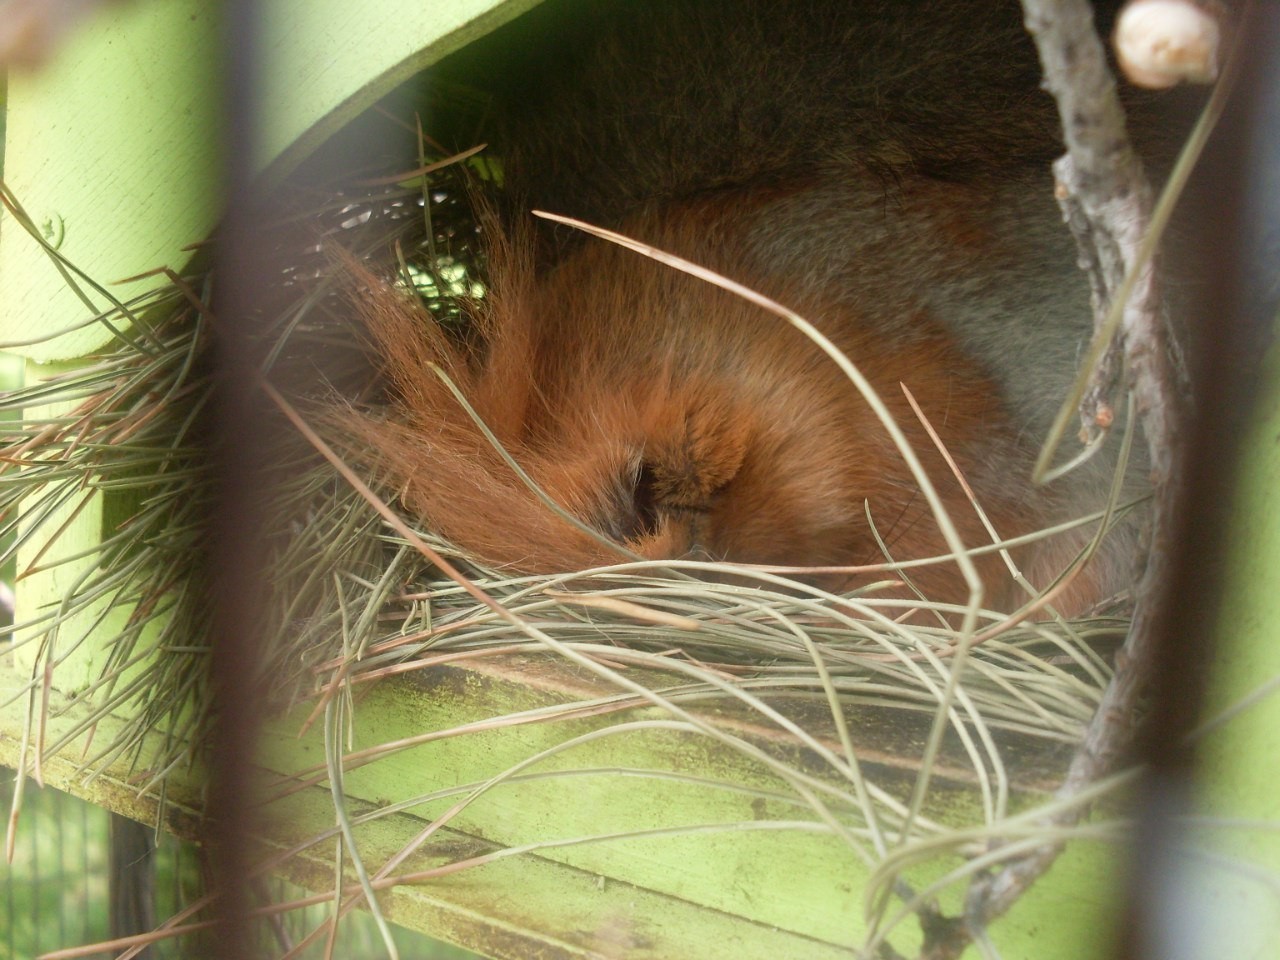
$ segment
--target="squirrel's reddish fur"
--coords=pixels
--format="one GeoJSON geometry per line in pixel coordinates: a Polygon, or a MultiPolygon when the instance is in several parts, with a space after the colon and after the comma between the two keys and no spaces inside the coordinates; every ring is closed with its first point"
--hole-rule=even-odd
{"type": "MultiPolygon", "coordinates": [[[[619,35],[601,26],[602,41],[538,103],[512,103],[507,143],[514,197],[591,218],[751,287],[809,319],[861,369],[909,439],[967,546],[992,542],[972,503],[908,404],[900,385],[908,387],[1002,538],[1101,507],[1112,461],[1045,491],[1030,485],[1031,463],[1089,332],[1088,293],[1054,203],[1044,159],[1051,154],[1052,104],[1037,91],[1000,89],[989,123],[1009,128],[989,146],[971,129],[960,148],[940,143],[938,168],[926,162],[931,133],[894,114],[874,84],[874,56],[907,29],[895,7],[869,6],[882,21],[860,23],[860,5],[801,0],[781,23],[802,30],[810,8],[847,21],[858,75],[846,107],[856,118],[815,145],[810,163],[800,142],[734,164],[731,177],[700,185],[678,176],[682,150],[715,152],[698,141],[700,128],[718,128],[697,111],[760,115],[758,81],[734,100],[735,69],[791,69],[784,109],[803,110],[807,67],[767,52],[755,66],[726,58],[720,75],[681,76],[678,91],[668,82],[676,54],[647,55],[644,45],[707,34],[719,5],[663,2],[648,14],[662,29],[628,41],[630,60],[618,56],[619,35]],[[625,135],[627,116],[649,129],[652,103],[686,109],[685,123],[663,116],[668,143],[593,157],[588,145],[625,135]],[[549,161],[560,129],[575,154],[549,161]],[[540,191],[537,165],[555,166],[555,183],[540,191]],[[667,30],[666,16],[695,20],[700,29],[667,30]]],[[[392,402],[384,412],[350,414],[346,422],[407,507],[475,557],[512,571],[551,572],[620,562],[628,552],[650,558],[697,558],[783,566],[856,566],[894,560],[947,553],[938,525],[888,433],[840,369],[797,329],[755,304],[631,251],[592,237],[536,237],[525,212],[489,226],[491,278],[464,345],[441,331],[407,297],[371,278],[353,299],[385,360],[392,402]],[[597,536],[556,514],[504,460],[474,420],[479,419],[539,488],[597,536]],[[446,377],[472,407],[463,409],[446,377]]],[[[1058,598],[1060,608],[1079,609],[1125,581],[1132,541],[1124,540],[1058,598]]],[[[1046,585],[1088,539],[1088,530],[1016,551],[1033,584],[1046,585]]],[[[954,562],[913,569],[909,577],[929,596],[961,601],[967,589],[954,562]]],[[[777,13],[779,4],[729,4],[726,31],[777,13]]],[[[978,563],[996,595],[1012,600],[1002,561],[989,554],[978,563]]],[[[839,590],[863,580],[828,571],[806,578],[839,590]]],[[[943,97],[950,66],[921,71],[943,97]]],[[[828,49],[814,84],[840,79],[828,49]]],[[[945,107],[912,87],[924,118],[945,107]]],[[[899,72],[910,59],[893,50],[899,72]]],[[[840,97],[826,89],[823,110],[840,97]]]]}

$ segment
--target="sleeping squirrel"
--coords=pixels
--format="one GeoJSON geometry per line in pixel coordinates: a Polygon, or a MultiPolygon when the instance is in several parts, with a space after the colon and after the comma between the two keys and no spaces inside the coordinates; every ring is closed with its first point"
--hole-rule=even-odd
{"type": "MultiPolygon", "coordinates": [[[[790,569],[797,580],[840,592],[887,576],[854,568],[949,553],[919,482],[880,419],[839,366],[799,329],[759,304],[623,247],[531,216],[540,209],[607,227],[738,282],[807,319],[861,371],[905,435],[967,548],[991,546],[993,534],[1008,539],[1103,509],[1116,465],[1117,438],[1082,468],[1043,488],[1031,484],[1031,466],[1091,336],[1089,289],[1053,195],[1050,161],[1062,152],[1057,119],[1015,0],[648,0],[553,0],[469,49],[454,68],[489,86],[500,112],[491,148],[502,160],[505,180],[501,209],[484,211],[491,273],[486,295],[471,307],[475,335],[461,345],[389,286],[352,298],[385,359],[392,400],[387,410],[349,414],[348,424],[407,508],[480,561],[514,572],[555,572],[616,563],[632,557],[726,561],[790,569]],[[478,419],[538,488],[578,522],[549,507],[496,449],[478,419]],[[467,412],[437,370],[455,383],[467,412]]],[[[1057,610],[1078,613],[1125,586],[1134,573],[1138,521],[1131,518],[1052,597],[1057,610]]],[[[1044,589],[1069,567],[1097,529],[1096,521],[1012,551],[1029,582],[1044,589]]],[[[961,602],[968,588],[953,560],[897,573],[927,597],[961,602]]],[[[975,557],[993,607],[1024,602],[997,554],[975,557]]],[[[1144,468],[1131,463],[1126,498],[1140,492],[1144,468]]]]}

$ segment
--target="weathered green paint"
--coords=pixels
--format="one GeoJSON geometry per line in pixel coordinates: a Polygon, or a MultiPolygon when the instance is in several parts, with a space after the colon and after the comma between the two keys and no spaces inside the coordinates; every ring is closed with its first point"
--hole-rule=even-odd
{"type": "MultiPolygon", "coordinates": [[[[163,277],[116,286],[115,281],[166,266],[181,270],[192,257],[187,247],[210,236],[222,207],[221,26],[217,6],[195,0],[140,0],[134,3],[105,5],[73,34],[49,65],[37,72],[12,72],[8,92],[4,178],[38,231],[69,261],[126,301],[166,282],[163,277]]],[[[264,64],[259,167],[273,180],[284,175],[335,130],[417,71],[535,4],[537,0],[451,0],[447,3],[398,0],[275,0],[265,4],[260,40],[264,64]]],[[[96,308],[90,311],[70,288],[42,247],[8,213],[0,213],[0,343],[26,342],[73,327],[111,305],[108,295],[84,289],[96,308]]],[[[45,362],[80,358],[107,342],[111,333],[104,326],[92,325],[21,348],[26,357],[45,362]]]]}
{"type": "MultiPolygon", "coordinates": [[[[855,929],[849,918],[857,913],[857,874],[847,849],[838,841],[806,835],[744,833],[727,836],[616,841],[547,851],[548,858],[741,916],[752,909],[760,921],[839,942],[855,929]]],[[[705,788],[603,772],[597,775],[556,778],[497,787],[453,821],[460,829],[502,844],[674,826],[757,820],[765,812],[749,800],[705,788]]],[[[403,796],[408,785],[421,792],[485,780],[564,739],[618,722],[616,716],[552,724],[525,725],[422,745],[349,773],[345,785],[350,796],[371,799],[403,796]]],[[[362,703],[357,725],[357,749],[534,705],[547,698],[502,680],[480,686],[449,682],[455,671],[439,671],[422,691],[408,684],[381,685],[362,703]]],[[[778,790],[777,782],[702,738],[653,731],[596,741],[531,769],[536,771],[626,767],[680,771],[778,790]]],[[[458,798],[449,798],[413,810],[420,816],[439,816],[458,798]]],[[[272,752],[272,768],[298,758],[289,741],[280,744],[290,756],[272,752]]],[[[313,740],[303,762],[319,762],[322,746],[313,740]]],[[[767,811],[801,819],[812,819],[801,809],[767,811]]]]}
{"type": "Polygon", "coordinates": [[[336,131],[399,84],[458,49],[538,4],[539,0],[449,0],[445,2],[408,2],[397,0],[351,3],[346,0],[275,0],[264,5],[263,154],[257,162],[272,180],[284,175],[336,131]]]}
{"type": "MultiPolygon", "coordinates": [[[[1230,566],[1206,719],[1215,723],[1198,743],[1197,808],[1207,818],[1191,833],[1191,841],[1220,860],[1191,857],[1181,864],[1187,891],[1201,910],[1203,945],[1218,956],[1257,960],[1280,956],[1280,795],[1277,784],[1280,773],[1280,572],[1280,345],[1273,342],[1263,364],[1262,394],[1243,459],[1233,513],[1230,566]]],[[[1274,327],[1280,335],[1280,317],[1274,327]]]]}
{"type": "MultiPolygon", "coordinates": [[[[164,265],[180,268],[191,256],[181,248],[207,236],[217,217],[220,145],[215,6],[192,0],[105,5],[73,34],[51,63],[39,71],[10,73],[4,177],[37,229],[68,259],[123,300],[164,283],[164,279],[117,286],[115,281],[164,265]]],[[[0,342],[25,342],[71,327],[93,315],[69,287],[45,252],[8,213],[0,215],[0,342]]],[[[106,328],[94,325],[21,349],[29,358],[44,361],[75,359],[108,341],[106,328]]],[[[99,311],[111,306],[106,295],[85,290],[99,311]]]]}
{"type": "MultiPolygon", "coordinates": [[[[859,910],[866,872],[841,844],[806,835],[750,832],[730,835],[608,842],[506,859],[386,894],[380,901],[390,917],[426,932],[502,958],[599,956],[611,942],[629,957],[820,958],[847,956],[860,931],[859,910]]],[[[656,780],[607,774],[512,784],[497,790],[443,828],[401,871],[429,869],[509,844],[675,824],[750,820],[777,810],[707,788],[675,788],[656,780]]],[[[347,774],[348,810],[353,816],[380,805],[494,774],[535,750],[613,720],[594,718],[471,734],[400,752],[347,774]]],[[[992,931],[1005,959],[1076,958],[1098,935],[1116,883],[1106,850],[1083,846],[1072,849],[1030,898],[992,931]]],[[[548,697],[488,671],[446,669],[424,685],[399,679],[380,684],[359,702],[354,748],[545,702],[548,697]]],[[[554,765],[560,769],[608,766],[659,770],[686,767],[746,786],[771,786],[770,778],[732,752],[682,735],[644,735],[622,745],[608,739],[580,748],[554,765]]],[[[147,822],[155,818],[154,802],[129,788],[147,773],[117,764],[92,781],[75,773],[74,748],[45,763],[45,781],[147,822]]],[[[265,808],[264,850],[279,850],[322,833],[335,823],[327,786],[320,782],[265,808]]],[[[362,858],[375,870],[453,801],[440,801],[356,827],[362,858]]],[[[314,729],[298,740],[299,716],[272,721],[264,738],[266,776],[323,764],[323,743],[314,729]]],[[[191,836],[202,790],[198,773],[179,769],[168,780],[171,830],[191,836]]],[[[332,886],[331,838],[310,849],[284,872],[314,890],[332,886]]],[[[17,763],[21,704],[12,704],[0,716],[0,763],[17,763]]],[[[55,693],[52,706],[69,712],[50,721],[47,738],[56,738],[87,710],[55,693]]],[[[945,809],[930,811],[948,818],[974,816],[972,794],[943,791],[945,809]]],[[[96,738],[109,738],[122,722],[110,716],[99,722],[96,738]]],[[[1,680],[9,690],[25,677],[6,668],[1,680]]],[[[905,928],[898,947],[910,949],[916,938],[905,928]]],[[[937,865],[913,878],[919,883],[942,867],[937,865]]]]}
{"type": "MultiPolygon", "coordinates": [[[[380,901],[389,917],[502,960],[572,960],[622,954],[635,960],[663,960],[684,956],[746,960],[837,960],[848,955],[846,951],[619,882],[607,882],[594,874],[531,856],[504,860],[415,887],[401,887],[380,901]]],[[[74,748],[44,762],[44,782],[145,822],[155,821],[155,800],[138,796],[133,785],[146,777],[119,762],[90,780],[76,769],[74,748]]],[[[325,785],[298,791],[267,811],[270,829],[261,849],[265,855],[320,833],[334,823],[330,794],[325,785]]],[[[365,862],[376,868],[425,826],[421,818],[401,814],[356,829],[365,862]]],[[[194,838],[203,783],[198,770],[178,769],[169,775],[166,830],[194,838]]],[[[489,844],[448,828],[442,829],[425,852],[408,858],[402,870],[423,870],[491,849],[489,844]]],[[[321,891],[333,887],[331,839],[305,851],[284,872],[302,884],[321,891]]],[[[20,700],[0,707],[0,764],[14,766],[20,758],[23,706],[20,700]]],[[[66,713],[51,718],[46,736],[56,739],[87,715],[86,705],[73,703],[55,692],[51,706],[66,713]]],[[[11,690],[24,681],[24,675],[0,660],[0,688],[11,690]]],[[[107,716],[99,721],[96,736],[109,738],[120,728],[121,720],[107,716]]],[[[401,794],[418,788],[413,780],[399,784],[401,794]]],[[[281,743],[290,735],[287,728],[276,733],[281,743]]],[[[358,813],[363,804],[353,798],[351,808],[358,813]]]]}
{"type": "MultiPolygon", "coordinates": [[[[497,787],[450,820],[450,825],[499,846],[679,825],[749,822],[765,817],[812,820],[803,808],[760,802],[730,792],[621,773],[616,768],[692,773],[741,787],[779,790],[775,777],[729,748],[689,734],[649,731],[586,743],[531,770],[599,770],[603,772],[508,784],[497,787]]],[[[868,870],[841,841],[818,833],[745,831],[721,834],[620,840],[541,850],[537,856],[706,909],[706,916],[739,916],[743,924],[764,924],[849,950],[865,931],[860,915],[868,870]]],[[[586,731],[657,714],[648,708],[628,714],[505,728],[441,740],[404,750],[346,774],[345,790],[354,803],[400,800],[461,784],[482,782],[532,755],[586,731]]],[[[526,669],[437,669],[418,683],[398,681],[373,688],[359,703],[353,750],[536,706],[557,699],[518,680],[548,673],[531,660],[526,669]]],[[[1038,910],[1020,909],[994,928],[1004,957],[1069,958],[1101,933],[1117,887],[1109,848],[1082,847],[1072,850],[1037,896],[1038,910]]],[[[287,722],[277,729],[288,737],[268,741],[269,768],[315,769],[322,763],[323,746],[314,730],[299,742],[287,722]]],[[[976,796],[968,786],[939,782],[929,813],[947,823],[974,823],[978,817],[976,796]]],[[[921,885],[956,863],[942,859],[912,873],[912,881],[921,885]]],[[[914,923],[907,923],[894,942],[910,956],[919,942],[914,923]]],[[[413,807],[413,813],[429,818],[445,812],[456,796],[413,807]]],[[[958,908],[958,890],[942,900],[951,912],[958,908]]],[[[875,756],[881,744],[868,741],[865,754],[875,756]]],[[[701,948],[697,956],[729,956],[701,948]]],[[[689,931],[690,943],[702,939],[696,929],[689,931]]],[[[887,774],[870,762],[872,775],[887,774]]]]}

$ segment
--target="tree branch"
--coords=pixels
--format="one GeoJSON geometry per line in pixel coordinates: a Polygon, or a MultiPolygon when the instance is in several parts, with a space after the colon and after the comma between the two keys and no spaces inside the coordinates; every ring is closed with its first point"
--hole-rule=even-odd
{"type": "MultiPolygon", "coordinates": [[[[1177,433],[1184,403],[1181,383],[1171,359],[1153,268],[1138,255],[1151,214],[1151,190],[1126,134],[1123,114],[1087,0],[1022,0],[1027,25],[1040,55],[1047,87],[1057,101],[1068,153],[1054,163],[1057,197],[1078,246],[1081,266],[1090,277],[1096,336],[1103,336],[1112,303],[1131,273],[1118,336],[1106,349],[1081,403],[1081,420],[1088,432],[1106,428],[1112,420],[1110,396],[1117,384],[1121,362],[1143,424],[1150,460],[1154,499],[1149,556],[1144,574],[1135,591],[1135,613],[1126,641],[1116,656],[1115,673],[1057,794],[1062,799],[1076,797],[1083,788],[1109,771],[1132,736],[1136,703],[1165,629],[1162,596],[1168,577],[1182,455],[1177,433]]],[[[1063,845],[1051,844],[972,884],[964,915],[971,935],[979,936],[990,921],[1004,913],[1055,860],[1063,845]]],[[[1072,803],[1050,820],[1056,827],[1079,821],[1086,808],[1072,803]]]]}

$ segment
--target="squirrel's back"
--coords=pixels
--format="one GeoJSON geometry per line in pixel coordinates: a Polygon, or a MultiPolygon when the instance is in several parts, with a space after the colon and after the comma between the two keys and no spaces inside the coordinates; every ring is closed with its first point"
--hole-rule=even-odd
{"type": "MultiPolygon", "coordinates": [[[[501,111],[496,148],[506,169],[506,224],[518,240],[499,243],[492,294],[476,320],[489,347],[483,360],[453,356],[442,339],[433,348],[518,461],[577,518],[645,557],[695,556],[783,565],[854,565],[877,561],[883,535],[897,560],[941,551],[943,542],[900,456],[842,373],[784,321],[666,267],[561,227],[528,225],[534,207],[612,227],[710,268],[804,313],[866,372],[912,440],[971,547],[987,538],[974,510],[901,395],[906,383],[1004,536],[1100,508],[1115,459],[1104,456],[1047,492],[1032,488],[1029,468],[1092,329],[1088,287],[1054,200],[1049,162],[1061,150],[1053,101],[1041,91],[1035,53],[1014,0],[950,0],[946,3],[822,0],[652,0],[646,3],[552,0],[469,55],[469,69],[489,78],[501,111]]],[[[368,428],[405,483],[406,501],[483,559],[525,570],[608,562],[610,550],[557,518],[495,457],[430,372],[416,378],[411,364],[399,364],[403,420],[419,431],[421,453],[406,454],[407,433],[368,428]],[[470,520],[457,507],[461,487],[479,492],[470,520]]],[[[1133,544],[1121,540],[1073,597],[1077,607],[1124,583],[1133,544]]],[[[1085,532],[1024,554],[1032,579],[1047,582],[1088,538],[1085,532]]],[[[954,570],[929,585],[953,597],[963,589],[954,570]]]]}

